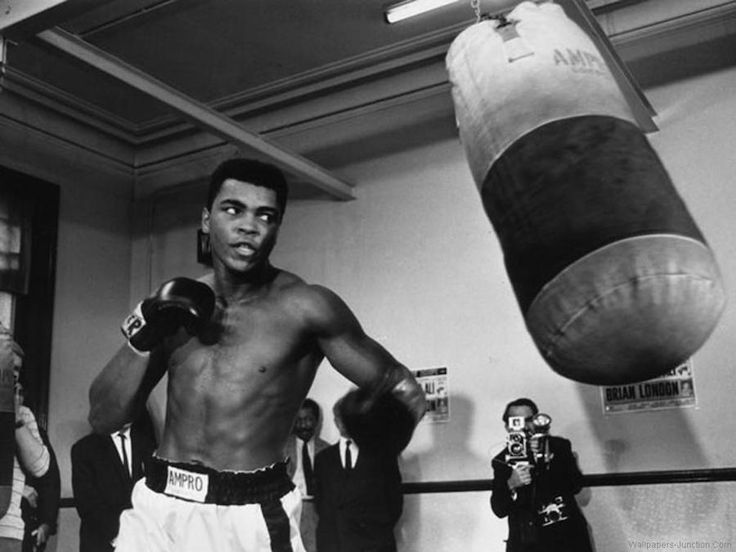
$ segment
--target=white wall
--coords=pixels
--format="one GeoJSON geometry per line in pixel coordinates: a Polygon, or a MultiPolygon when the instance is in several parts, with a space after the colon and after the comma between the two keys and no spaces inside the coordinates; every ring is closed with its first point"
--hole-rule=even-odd
{"type": "MultiPolygon", "coordinates": [[[[52,114],[33,108],[16,106],[13,95],[6,91],[0,97],[0,164],[58,185],[60,189],[60,202],[49,400],[49,436],[57,455],[61,473],[61,497],[72,497],[70,470],[70,448],[75,441],[90,431],[86,418],[88,407],[87,394],[91,381],[121,341],[119,326],[122,313],[127,311],[130,297],[132,177],[127,165],[76,146],[71,139],[61,143],[39,127],[57,124],[52,114]]],[[[75,509],[61,509],[59,537],[53,539],[47,550],[78,551],[78,519],[75,509]]],[[[65,128],[70,137],[80,129],[65,128]]]]}
{"type": "MultiPolygon", "coordinates": [[[[451,421],[446,424],[422,424],[401,462],[406,482],[489,478],[488,458],[502,446],[504,435],[499,418],[504,403],[520,394],[533,397],[552,415],[554,432],[571,438],[586,474],[734,466],[732,436],[736,426],[730,407],[736,384],[733,377],[736,270],[736,223],[731,213],[736,200],[732,177],[736,172],[732,123],[736,118],[736,69],[647,91],[658,112],[661,131],[650,137],[723,267],[730,302],[716,333],[694,358],[699,405],[693,409],[603,417],[598,389],[561,378],[543,364],[524,328],[503,267],[500,249],[482,210],[459,144],[454,136],[336,168],[358,186],[354,202],[298,201],[291,203],[273,262],[336,290],[352,307],[368,331],[411,368],[446,366],[450,369],[451,421]]],[[[119,323],[133,302],[165,278],[179,274],[195,276],[203,271],[194,261],[194,235],[199,219],[203,186],[186,186],[176,193],[160,195],[154,205],[139,203],[131,226],[129,192],[124,175],[109,174],[72,156],[65,160],[35,162],[22,166],[5,150],[0,162],[62,185],[50,405],[50,435],[59,455],[62,471],[62,496],[70,497],[69,447],[86,431],[87,390],[94,375],[120,344],[119,323]]],[[[627,536],[706,534],[710,526],[730,537],[735,501],[731,485],[622,489],[591,489],[585,508],[601,550],[625,550],[627,536]],[[659,508],[670,499],[704,507],[695,519],[685,508],[659,508]]],[[[487,492],[410,496],[399,533],[403,550],[500,550],[506,527],[490,515],[487,492]]],[[[348,384],[325,364],[319,371],[312,394],[327,410],[348,384]]],[[[76,516],[65,510],[56,549],[76,550],[76,516]]],[[[330,440],[337,435],[328,418],[323,434],[330,440]]]]}
{"type": "MultiPolygon", "coordinates": [[[[729,405],[736,391],[736,379],[731,376],[735,356],[736,294],[736,220],[730,212],[736,204],[734,140],[736,69],[647,91],[648,96],[659,113],[660,131],[649,136],[720,262],[730,300],[718,329],[693,359],[698,404],[696,408],[603,416],[599,388],[560,378],[543,363],[527,334],[504,270],[500,249],[481,206],[456,136],[337,168],[347,179],[358,183],[356,202],[302,201],[290,203],[273,263],[335,290],[350,304],[367,331],[411,368],[447,366],[450,374],[451,420],[445,424],[422,423],[401,461],[406,482],[490,478],[489,459],[504,443],[500,414],[507,401],[521,395],[533,397],[553,418],[553,432],[572,439],[585,474],[729,467],[734,465],[732,439],[736,426],[729,405]]],[[[732,526],[721,522],[735,514],[733,486],[716,484],[706,488],[694,486],[592,489],[582,498],[600,550],[626,550],[631,539],[732,538],[732,526]],[[675,500],[680,504],[706,504],[705,513],[693,520],[690,508],[662,506],[675,500]]],[[[505,524],[491,517],[487,492],[456,495],[420,495],[409,498],[403,524],[399,529],[403,550],[501,550],[505,524]]],[[[180,273],[195,275],[202,272],[190,256],[201,203],[202,185],[182,188],[178,202],[169,197],[157,200],[150,272],[135,278],[159,280],[180,273]]],[[[320,370],[311,393],[328,415],[322,435],[331,440],[337,436],[328,414],[332,404],[349,384],[326,364],[320,370]]]]}
{"type": "MultiPolygon", "coordinates": [[[[554,418],[553,430],[572,437],[587,473],[731,466],[732,445],[723,438],[723,414],[716,399],[734,393],[734,379],[729,377],[734,349],[729,331],[736,322],[733,300],[736,270],[732,236],[736,226],[728,211],[736,202],[736,193],[730,184],[736,160],[730,152],[736,103],[731,96],[736,74],[735,70],[650,91],[649,97],[659,111],[660,132],[650,136],[721,264],[731,301],[715,334],[693,360],[700,407],[693,409],[603,417],[598,387],[575,383],[554,374],[539,358],[524,328],[504,270],[500,250],[473,187],[460,146],[455,138],[343,168],[350,179],[360,183],[357,201],[346,204],[320,202],[291,205],[274,260],[308,278],[334,288],[350,303],[368,330],[412,368],[447,365],[450,370],[453,418],[449,425],[422,425],[408,453],[420,456],[414,480],[456,479],[486,476],[487,453],[504,439],[499,417],[505,402],[521,394],[535,397],[554,418]],[[454,445],[443,451],[434,446],[450,439],[454,445]]],[[[312,394],[328,405],[340,393],[345,382],[329,370],[321,371],[312,394]]]]}
{"type": "Polygon", "coordinates": [[[116,191],[64,181],[61,190],[56,283],[49,405],[49,436],[56,449],[62,477],[62,497],[72,497],[70,473],[70,448],[75,441],[89,432],[90,428],[86,420],[89,405],[87,395],[91,382],[116,348],[120,346],[122,337],[120,332],[121,314],[128,309],[131,253],[130,232],[130,196],[126,189],[116,191]]]}

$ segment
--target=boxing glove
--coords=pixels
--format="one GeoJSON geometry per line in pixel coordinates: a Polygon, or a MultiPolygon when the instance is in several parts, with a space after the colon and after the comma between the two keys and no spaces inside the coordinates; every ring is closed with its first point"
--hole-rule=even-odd
{"type": "Polygon", "coordinates": [[[408,444],[412,436],[416,421],[408,406],[391,392],[382,393],[376,397],[372,396],[370,391],[366,389],[355,389],[346,394],[340,405],[340,416],[346,432],[356,443],[359,447],[375,450],[379,450],[392,455],[398,455],[408,444]]]}
{"type": "Polygon", "coordinates": [[[122,330],[130,345],[139,352],[151,351],[166,337],[173,334],[182,326],[190,335],[196,335],[213,314],[215,303],[215,294],[208,285],[188,278],[179,277],[164,283],[155,294],[139,303],[136,308],[125,320],[122,326],[122,330]]]}

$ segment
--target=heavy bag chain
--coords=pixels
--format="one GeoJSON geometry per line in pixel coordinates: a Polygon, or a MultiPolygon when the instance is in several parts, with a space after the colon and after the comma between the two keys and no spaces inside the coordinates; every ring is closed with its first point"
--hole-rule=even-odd
{"type": "Polygon", "coordinates": [[[490,20],[498,22],[498,26],[504,26],[510,23],[507,19],[504,14],[494,15],[483,14],[481,7],[481,0],[470,0],[470,4],[476,18],[475,23],[479,23],[483,20],[490,20]]]}
{"type": "Polygon", "coordinates": [[[475,14],[476,18],[476,23],[479,23],[481,21],[482,17],[480,2],[480,0],[470,0],[470,4],[475,14]]]}
{"type": "MultiPolygon", "coordinates": [[[[509,20],[504,13],[493,15],[483,14],[481,8],[481,0],[470,0],[470,4],[476,16],[476,24],[484,20],[494,21],[496,31],[503,41],[504,50],[508,62],[513,62],[534,54],[533,49],[519,35],[516,29],[517,20],[509,20]]],[[[533,0],[537,4],[544,3],[552,0],[533,0]]]]}
{"type": "MultiPolygon", "coordinates": [[[[481,9],[481,0],[470,0],[470,5],[475,15],[476,21],[474,22],[478,23],[484,19],[498,20],[501,25],[508,23],[504,15],[494,16],[484,16],[481,9]]],[[[555,0],[531,0],[537,4],[541,4],[554,1],[555,0]]]]}

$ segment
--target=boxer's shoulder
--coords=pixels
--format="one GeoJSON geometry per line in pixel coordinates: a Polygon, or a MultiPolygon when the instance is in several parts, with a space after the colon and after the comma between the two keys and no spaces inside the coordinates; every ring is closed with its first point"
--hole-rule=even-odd
{"type": "Polygon", "coordinates": [[[330,289],[324,286],[307,282],[298,276],[286,273],[281,281],[277,284],[279,301],[291,315],[297,317],[305,323],[316,328],[344,320],[351,315],[349,309],[338,295],[330,289]]]}
{"type": "Polygon", "coordinates": [[[215,288],[215,279],[214,272],[209,272],[204,275],[196,279],[198,282],[203,283],[207,285],[212,289],[214,290],[215,288]]]}

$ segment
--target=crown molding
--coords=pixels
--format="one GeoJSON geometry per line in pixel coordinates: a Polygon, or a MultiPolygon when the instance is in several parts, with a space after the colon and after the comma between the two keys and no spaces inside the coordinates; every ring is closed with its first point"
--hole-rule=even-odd
{"type": "Polygon", "coordinates": [[[133,192],[134,174],[130,160],[107,156],[94,148],[87,147],[80,142],[47,132],[45,129],[31,125],[28,120],[18,120],[0,112],[0,143],[4,144],[0,151],[0,165],[64,186],[71,182],[85,184],[125,198],[131,198],[133,192]]]}
{"type": "MultiPolygon", "coordinates": [[[[370,121],[371,114],[380,114],[380,126],[387,123],[384,115],[406,105],[407,110],[418,109],[425,118],[428,104],[444,113],[449,104],[449,86],[444,66],[444,56],[454,37],[474,21],[465,22],[278,81],[224,98],[208,105],[253,132],[282,142],[296,144],[301,152],[331,143],[331,126],[338,126],[345,132],[351,120],[370,121]]],[[[8,67],[4,87],[13,94],[57,112],[75,123],[89,127],[109,140],[93,139],[87,147],[119,160],[127,156],[109,155],[108,147],[115,151],[118,142],[135,151],[130,166],[143,181],[151,181],[157,173],[190,157],[195,166],[209,164],[202,159],[212,159],[231,151],[223,140],[177,117],[168,116],[137,125],[8,67]]],[[[624,0],[621,5],[599,14],[597,20],[625,62],[716,37],[736,33],[736,0],[699,0],[697,4],[690,0],[624,0]]],[[[181,181],[181,173],[170,179],[181,181]]],[[[355,125],[355,133],[364,132],[355,125]]]]}
{"type": "Polygon", "coordinates": [[[7,66],[2,85],[2,89],[41,105],[123,141],[131,145],[137,145],[134,136],[138,130],[137,126],[126,119],[117,116],[109,112],[36,78],[29,75],[11,66],[7,66]]]}

